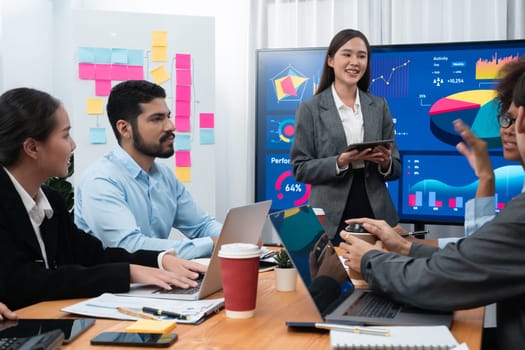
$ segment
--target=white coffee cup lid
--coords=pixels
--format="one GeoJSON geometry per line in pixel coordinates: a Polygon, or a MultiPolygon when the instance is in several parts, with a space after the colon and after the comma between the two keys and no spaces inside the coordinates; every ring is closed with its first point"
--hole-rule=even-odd
{"type": "Polygon", "coordinates": [[[319,216],[320,215],[325,215],[325,212],[323,208],[312,208],[314,213],[319,216]]]}
{"type": "Polygon", "coordinates": [[[223,244],[218,252],[218,256],[221,257],[236,259],[250,258],[255,257],[259,257],[261,253],[260,249],[257,245],[253,244],[245,243],[232,243],[228,244],[223,244]]]}

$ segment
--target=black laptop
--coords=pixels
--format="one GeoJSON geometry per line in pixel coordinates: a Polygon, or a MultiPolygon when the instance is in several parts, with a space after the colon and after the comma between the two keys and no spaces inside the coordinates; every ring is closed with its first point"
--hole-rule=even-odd
{"type": "Polygon", "coordinates": [[[27,337],[17,337],[13,336],[7,337],[0,336],[0,349],[5,350],[58,350],[62,345],[64,338],[64,333],[60,329],[56,329],[43,333],[27,337]]]}
{"type": "Polygon", "coordinates": [[[366,289],[355,289],[340,258],[336,253],[315,214],[309,205],[272,213],[269,216],[285,248],[289,254],[321,316],[326,321],[341,323],[372,325],[444,325],[449,327],[452,321],[452,313],[425,310],[393,302],[366,289]]]}

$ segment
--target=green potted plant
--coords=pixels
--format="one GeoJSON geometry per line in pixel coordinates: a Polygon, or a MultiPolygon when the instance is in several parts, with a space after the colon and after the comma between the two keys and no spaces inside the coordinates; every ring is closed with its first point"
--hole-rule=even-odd
{"type": "Polygon", "coordinates": [[[71,154],[69,169],[68,167],[68,175],[65,177],[57,177],[49,178],[44,184],[52,188],[61,194],[64,199],[67,208],[70,213],[71,217],[73,217],[74,195],[74,190],[72,185],[68,179],[73,175],[74,169],[74,158],[71,154]]]}
{"type": "Polygon", "coordinates": [[[285,249],[281,249],[274,255],[274,259],[276,263],[275,272],[275,277],[276,289],[279,291],[293,291],[296,289],[297,277],[297,272],[286,250],[285,249]]]}

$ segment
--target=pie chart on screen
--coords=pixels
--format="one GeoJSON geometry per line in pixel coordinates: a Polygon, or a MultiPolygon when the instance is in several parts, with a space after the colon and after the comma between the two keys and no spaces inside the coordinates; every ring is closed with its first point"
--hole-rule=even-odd
{"type": "Polygon", "coordinates": [[[432,105],[429,112],[431,131],[435,137],[447,144],[454,146],[462,140],[458,133],[454,130],[453,123],[454,119],[461,119],[468,125],[469,125],[475,134],[487,142],[489,148],[501,148],[501,143],[499,133],[499,126],[497,122],[497,114],[499,109],[495,90],[469,90],[457,93],[441,98],[432,105]]]}

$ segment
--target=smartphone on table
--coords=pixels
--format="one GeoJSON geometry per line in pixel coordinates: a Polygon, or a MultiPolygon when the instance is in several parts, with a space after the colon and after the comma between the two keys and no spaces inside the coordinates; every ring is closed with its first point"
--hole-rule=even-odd
{"type": "Polygon", "coordinates": [[[168,347],[175,342],[177,338],[177,334],[173,333],[160,334],[156,333],[145,333],[123,332],[104,332],[91,339],[91,344],[94,345],[134,346],[143,347],[168,347]]]}

